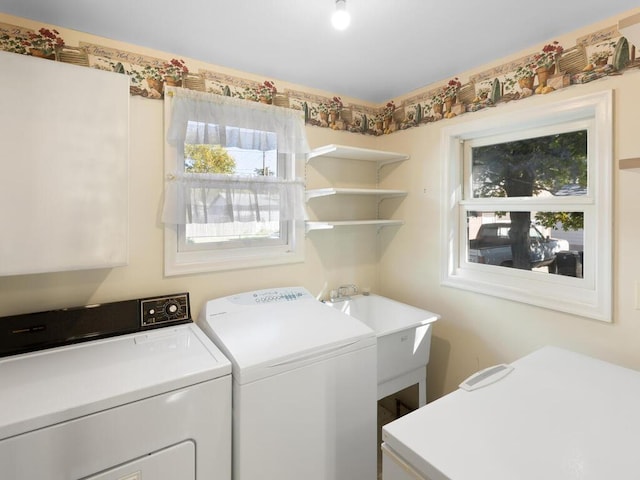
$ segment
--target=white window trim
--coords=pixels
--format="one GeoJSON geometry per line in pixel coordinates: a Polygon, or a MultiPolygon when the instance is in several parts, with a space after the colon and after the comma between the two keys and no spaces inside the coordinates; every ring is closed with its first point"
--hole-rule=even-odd
{"type": "Polygon", "coordinates": [[[175,225],[165,225],[164,233],[165,239],[165,276],[172,276],[247,268],[253,268],[284,264],[304,262],[304,221],[290,221],[291,228],[289,234],[293,238],[290,245],[259,247],[248,247],[243,249],[213,250],[178,252],[178,233],[175,225]]]}
{"type": "MultiPolygon", "coordinates": [[[[563,101],[502,113],[496,113],[488,117],[445,127],[441,134],[442,157],[442,181],[441,244],[443,253],[441,268],[441,284],[586,317],[607,322],[612,322],[612,154],[613,150],[612,123],[612,91],[608,90],[563,101]],[[459,205],[463,198],[463,141],[528,129],[535,129],[556,124],[581,121],[592,118],[594,135],[590,135],[589,191],[595,202],[593,214],[595,225],[589,225],[585,218],[585,264],[590,266],[584,279],[555,275],[546,275],[494,266],[473,264],[459,260],[466,258],[466,218],[461,218],[459,205]]],[[[514,206],[519,202],[514,198],[514,206]]]]}

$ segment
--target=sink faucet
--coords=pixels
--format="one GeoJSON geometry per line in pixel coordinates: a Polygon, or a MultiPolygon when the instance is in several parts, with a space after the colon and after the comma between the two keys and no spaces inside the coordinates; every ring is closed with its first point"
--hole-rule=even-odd
{"type": "Polygon", "coordinates": [[[337,299],[347,299],[352,295],[356,295],[358,292],[358,287],[354,284],[349,284],[345,285],[341,285],[337,290],[337,299]]]}

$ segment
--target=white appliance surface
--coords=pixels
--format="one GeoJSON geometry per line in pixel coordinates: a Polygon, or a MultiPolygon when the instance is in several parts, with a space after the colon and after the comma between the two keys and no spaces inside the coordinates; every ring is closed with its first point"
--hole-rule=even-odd
{"type": "Polygon", "coordinates": [[[291,287],[252,292],[210,301],[202,311],[198,322],[231,361],[233,366],[233,480],[374,480],[376,476],[376,340],[374,332],[362,323],[318,301],[303,287],[291,287]]]}
{"type": "Polygon", "coordinates": [[[579,354],[553,347],[545,347],[513,363],[513,371],[496,382],[472,391],[458,390],[383,427],[384,479],[473,480],[481,479],[504,480],[567,480],[638,479],[637,457],[640,438],[640,373],[579,354]]]}
{"type": "Polygon", "coordinates": [[[195,325],[189,324],[88,342],[4,358],[0,362],[2,385],[0,392],[0,439],[64,421],[212,379],[230,373],[230,363],[195,325]]]}
{"type": "Polygon", "coordinates": [[[17,480],[61,480],[88,478],[137,480],[145,472],[145,478],[178,478],[182,479],[201,478],[230,479],[231,445],[231,364],[195,324],[191,323],[0,358],[0,462],[3,472],[0,476],[17,480]],[[154,476],[153,471],[174,472],[174,476],[154,476]]]}
{"type": "Polygon", "coordinates": [[[243,384],[290,369],[291,363],[317,360],[319,356],[345,353],[376,344],[375,333],[365,324],[318,301],[303,287],[289,287],[256,291],[210,300],[200,314],[199,324],[232,362],[234,379],[243,384]]]}

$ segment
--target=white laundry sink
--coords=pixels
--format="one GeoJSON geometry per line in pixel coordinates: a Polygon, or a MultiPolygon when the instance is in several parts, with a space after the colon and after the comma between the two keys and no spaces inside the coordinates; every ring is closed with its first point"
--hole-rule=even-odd
{"type": "Polygon", "coordinates": [[[419,384],[419,406],[426,404],[426,366],[429,361],[432,325],[439,318],[437,314],[375,294],[368,295],[355,295],[344,299],[325,302],[326,304],[362,321],[376,332],[377,340],[377,365],[378,395],[379,399],[414,384],[419,384]]]}

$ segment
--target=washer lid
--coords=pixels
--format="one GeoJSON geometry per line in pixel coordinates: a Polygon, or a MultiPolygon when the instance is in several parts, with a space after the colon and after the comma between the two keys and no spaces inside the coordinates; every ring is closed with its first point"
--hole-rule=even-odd
{"type": "Polygon", "coordinates": [[[231,361],[235,380],[243,384],[337,355],[346,353],[376,344],[375,333],[362,322],[316,300],[308,291],[301,287],[291,287],[250,292],[209,301],[201,312],[199,324],[231,361]]]}
{"type": "Polygon", "coordinates": [[[195,324],[181,325],[45,350],[0,359],[0,377],[2,384],[0,392],[0,440],[36,429],[185,387],[230,374],[231,364],[195,324]]]}
{"type": "Polygon", "coordinates": [[[382,439],[388,446],[422,475],[435,480],[453,479],[460,480],[490,479],[495,480],[589,480],[637,478],[638,436],[640,421],[638,402],[640,395],[640,373],[586,356],[553,347],[545,347],[512,363],[514,371],[495,382],[471,391],[459,389],[383,427],[382,439]]]}

